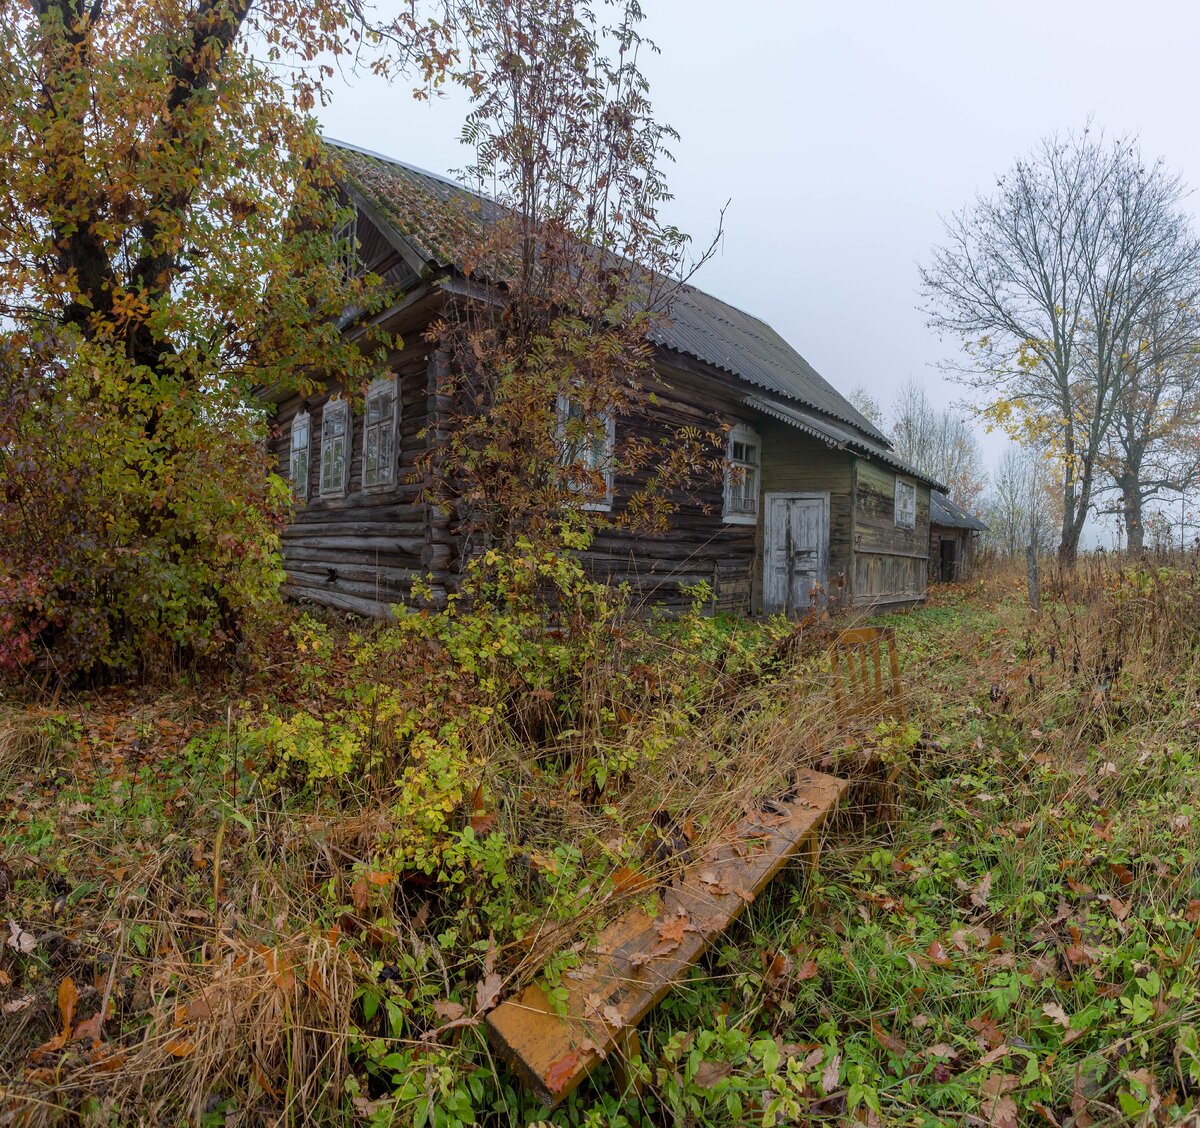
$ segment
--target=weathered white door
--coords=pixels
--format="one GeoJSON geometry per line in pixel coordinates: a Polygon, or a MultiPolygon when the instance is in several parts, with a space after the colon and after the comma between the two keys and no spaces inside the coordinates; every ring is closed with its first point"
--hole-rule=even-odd
{"type": "Polygon", "coordinates": [[[814,588],[825,589],[828,564],[829,517],[829,493],[766,493],[764,497],[765,511],[764,538],[764,609],[767,613],[802,614],[810,608],[814,588]]]}

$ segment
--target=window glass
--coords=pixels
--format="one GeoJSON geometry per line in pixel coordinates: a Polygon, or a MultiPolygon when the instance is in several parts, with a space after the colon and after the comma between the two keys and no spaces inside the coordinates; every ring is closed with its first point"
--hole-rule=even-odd
{"type": "Polygon", "coordinates": [[[364,421],[363,478],[364,488],[392,483],[395,475],[395,460],[394,455],[397,407],[398,401],[396,380],[393,376],[384,380],[375,382],[368,392],[364,421]]]}
{"type": "Polygon", "coordinates": [[[308,495],[310,444],[310,418],[307,412],[300,412],[293,420],[291,432],[289,466],[289,475],[294,496],[305,501],[308,495]]]}
{"type": "Polygon", "coordinates": [[[333,496],[345,493],[348,458],[348,402],[338,399],[329,401],[324,407],[322,416],[321,455],[321,496],[333,496]]]}

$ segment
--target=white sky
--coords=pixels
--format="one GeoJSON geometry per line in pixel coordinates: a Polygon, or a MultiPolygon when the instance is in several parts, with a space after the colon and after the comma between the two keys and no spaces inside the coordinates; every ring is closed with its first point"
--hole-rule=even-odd
{"type": "MultiPolygon", "coordinates": [[[[681,133],[669,179],[676,198],[667,217],[702,245],[712,233],[720,207],[729,199],[723,245],[694,281],[704,289],[767,320],[843,393],[861,383],[887,406],[898,383],[911,374],[924,381],[937,402],[958,400],[964,391],[942,379],[936,364],[953,350],[928,331],[918,307],[918,268],[940,236],[939,214],[962,207],[1050,131],[1082,128],[1088,119],[1111,133],[1138,132],[1147,158],[1161,156],[1191,184],[1200,185],[1196,44],[1200,42],[1200,2],[1158,0],[1131,5],[1110,0],[938,0],[787,3],[781,0],[643,0],[646,33],[663,53],[644,60],[658,117],[681,133]]],[[[333,89],[333,103],[319,114],[326,133],[441,173],[468,163],[468,153],[458,142],[462,103],[417,104],[402,81],[392,86],[366,75],[333,89]]],[[[993,460],[1004,441],[989,435],[984,449],[993,460]]]]}

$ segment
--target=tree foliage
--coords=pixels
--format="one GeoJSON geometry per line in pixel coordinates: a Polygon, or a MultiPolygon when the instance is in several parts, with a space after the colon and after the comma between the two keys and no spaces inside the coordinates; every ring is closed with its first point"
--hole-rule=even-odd
{"type": "Polygon", "coordinates": [[[338,319],[351,302],[370,303],[362,283],[347,284],[334,264],[329,237],[339,218],[314,127],[307,116],[331,70],[308,62],[321,52],[341,53],[352,29],[327,0],[91,0],[0,0],[0,145],[6,172],[0,187],[0,314],[3,318],[0,461],[1,662],[20,665],[39,657],[61,669],[138,668],[168,653],[208,653],[234,641],[247,615],[271,598],[278,578],[276,530],[288,500],[261,453],[266,421],[245,396],[252,385],[310,383],[331,366],[352,380],[367,371],[368,359],[343,344],[338,319]]]}
{"type": "Polygon", "coordinates": [[[440,19],[402,21],[397,33],[423,61],[428,84],[457,83],[472,99],[462,136],[472,156],[462,178],[497,202],[465,225],[468,284],[429,333],[443,356],[441,438],[433,460],[435,497],[455,510],[462,529],[480,545],[509,546],[556,530],[564,510],[591,524],[601,521],[616,480],[624,479],[618,521],[660,529],[692,484],[721,473],[720,440],[705,426],[684,426],[664,435],[631,425],[654,397],[653,337],[689,273],[686,238],[661,217],[669,195],[663,172],[673,131],[655,120],[638,54],[653,47],[639,34],[640,8],[631,0],[614,0],[598,7],[575,0],[456,0],[434,6],[440,19]]]}

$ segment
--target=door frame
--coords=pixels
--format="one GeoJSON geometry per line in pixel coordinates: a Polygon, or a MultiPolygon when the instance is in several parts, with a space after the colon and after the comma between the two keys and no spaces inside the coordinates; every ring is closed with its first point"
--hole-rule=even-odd
{"type": "Polygon", "coordinates": [[[770,523],[771,501],[816,500],[821,502],[821,515],[819,526],[822,532],[822,541],[819,551],[819,584],[827,599],[830,543],[830,517],[831,491],[765,490],[762,496],[763,516],[763,546],[762,569],[763,611],[768,614],[777,613],[767,609],[768,576],[774,540],[770,523]]]}

